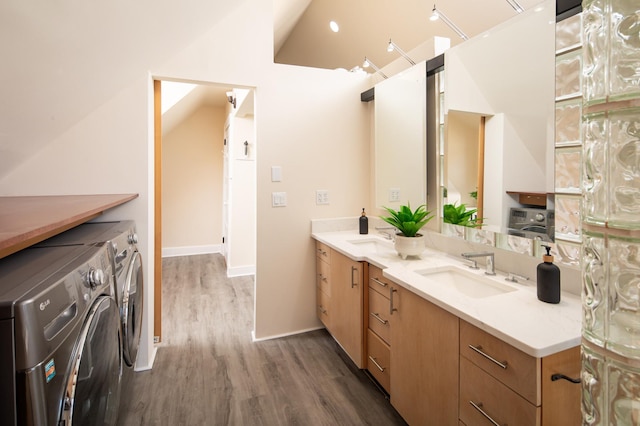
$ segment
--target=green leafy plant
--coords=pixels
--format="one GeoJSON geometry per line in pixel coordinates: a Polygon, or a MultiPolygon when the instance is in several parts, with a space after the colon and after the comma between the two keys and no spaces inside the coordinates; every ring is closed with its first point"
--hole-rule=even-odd
{"type": "Polygon", "coordinates": [[[454,204],[445,204],[443,208],[443,219],[444,223],[448,223],[458,225],[469,227],[477,227],[481,225],[481,220],[472,216],[477,212],[477,209],[473,209],[467,210],[466,206],[464,203],[457,206],[454,204]]]}
{"type": "Polygon", "coordinates": [[[412,212],[409,202],[407,205],[400,206],[399,210],[395,210],[387,207],[382,207],[389,213],[390,217],[381,217],[381,219],[398,229],[403,236],[410,237],[415,237],[419,230],[431,220],[434,216],[430,216],[431,212],[426,210],[426,204],[421,205],[412,212]]]}

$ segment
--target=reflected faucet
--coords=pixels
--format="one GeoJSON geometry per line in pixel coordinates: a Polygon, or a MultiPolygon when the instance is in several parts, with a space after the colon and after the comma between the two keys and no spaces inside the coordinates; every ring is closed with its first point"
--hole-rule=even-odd
{"type": "Polygon", "coordinates": [[[477,262],[474,258],[481,257],[486,257],[486,268],[485,275],[496,275],[495,271],[494,258],[494,252],[468,252],[466,253],[462,253],[461,256],[468,260],[469,260],[473,263],[469,267],[473,269],[478,269],[477,262]]]}
{"type": "Polygon", "coordinates": [[[375,227],[375,228],[378,232],[384,236],[384,238],[390,240],[395,241],[395,235],[397,230],[396,228],[392,226],[387,226],[389,227],[375,227]]]}

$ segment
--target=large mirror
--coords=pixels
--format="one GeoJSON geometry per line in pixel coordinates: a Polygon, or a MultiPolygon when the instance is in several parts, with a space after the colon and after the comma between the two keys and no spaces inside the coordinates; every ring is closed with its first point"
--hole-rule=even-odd
{"type": "Polygon", "coordinates": [[[467,41],[445,52],[445,93],[444,97],[445,129],[445,169],[443,186],[449,199],[442,201],[463,203],[477,208],[482,220],[482,229],[540,239],[549,241],[553,239],[554,113],[555,57],[555,2],[546,1],[480,36],[467,41]]]}
{"type": "Polygon", "coordinates": [[[421,63],[378,83],[375,88],[375,129],[375,196],[377,209],[386,206],[396,209],[401,205],[410,203],[413,208],[425,203],[426,191],[426,64],[421,63]]]}
{"type": "MultiPolygon", "coordinates": [[[[546,229],[541,236],[530,211],[544,215],[546,226],[552,226],[553,196],[554,162],[555,2],[548,0],[489,31],[447,50],[444,55],[444,71],[440,72],[444,85],[444,104],[438,106],[444,110],[444,132],[430,132],[443,140],[443,146],[436,151],[444,157],[436,163],[443,169],[437,174],[439,191],[438,210],[444,204],[463,204],[478,209],[483,221],[482,229],[508,234],[514,207],[518,215],[526,214],[520,221],[524,231],[516,235],[544,240],[553,239],[553,230],[546,229]],[[534,203],[529,204],[532,195],[538,197],[534,203]]],[[[423,64],[411,68],[416,74],[409,80],[390,78],[375,86],[376,206],[393,205],[394,188],[400,188],[399,201],[425,200],[417,195],[409,195],[407,184],[424,194],[425,152],[414,145],[405,146],[411,139],[416,144],[425,132],[424,116],[414,115],[423,111],[422,97],[415,95],[425,93],[417,81],[426,73],[423,64]],[[400,100],[393,104],[387,102],[388,97],[397,99],[413,90],[413,100],[400,100]],[[408,80],[415,86],[411,90],[408,80]]]]}

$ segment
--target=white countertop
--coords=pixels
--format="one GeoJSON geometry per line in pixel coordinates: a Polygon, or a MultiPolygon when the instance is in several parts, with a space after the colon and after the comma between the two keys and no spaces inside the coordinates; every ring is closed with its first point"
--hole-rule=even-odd
{"type": "Polygon", "coordinates": [[[497,275],[492,277],[486,276],[482,266],[477,270],[468,269],[469,262],[427,247],[421,256],[402,260],[393,249],[393,243],[378,234],[361,235],[354,231],[318,232],[312,233],[312,237],[355,261],[366,261],[383,269],[383,275],[390,280],[532,356],[540,358],[579,345],[581,340],[581,300],[579,296],[562,291],[560,304],[549,304],[538,300],[535,276],[533,280],[514,283],[505,280],[506,274],[500,271],[500,265],[496,265],[497,275]],[[478,298],[469,296],[418,273],[451,266],[460,268],[494,282],[496,286],[508,287],[514,291],[478,298]],[[368,245],[357,245],[358,241],[376,241],[368,245]]]}

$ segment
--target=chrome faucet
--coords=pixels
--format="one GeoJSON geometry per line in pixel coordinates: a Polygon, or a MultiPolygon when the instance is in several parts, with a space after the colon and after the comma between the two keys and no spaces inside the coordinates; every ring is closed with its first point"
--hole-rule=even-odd
{"type": "Polygon", "coordinates": [[[392,226],[387,226],[389,227],[375,227],[376,230],[385,237],[385,239],[391,240],[394,241],[395,239],[395,234],[397,230],[396,228],[392,226]]]}
{"type": "Polygon", "coordinates": [[[461,256],[468,260],[469,260],[473,263],[469,267],[473,269],[478,269],[477,262],[474,258],[481,257],[486,257],[486,268],[485,275],[496,275],[495,271],[494,260],[494,252],[468,252],[466,253],[462,253],[461,256]]]}

